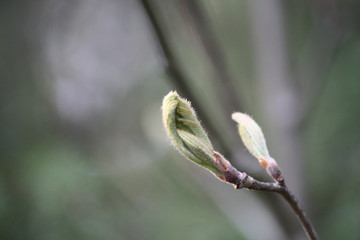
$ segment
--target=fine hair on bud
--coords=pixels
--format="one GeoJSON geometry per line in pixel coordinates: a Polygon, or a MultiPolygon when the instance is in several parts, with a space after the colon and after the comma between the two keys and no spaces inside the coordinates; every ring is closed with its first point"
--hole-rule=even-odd
{"type": "Polygon", "coordinates": [[[162,107],[162,112],[164,127],[166,132],[175,148],[186,158],[191,161],[207,169],[220,178],[224,175],[224,170],[219,167],[214,157],[215,152],[211,143],[205,131],[198,120],[194,110],[191,106],[190,102],[180,97],[175,91],[172,91],[164,97],[162,107]]]}

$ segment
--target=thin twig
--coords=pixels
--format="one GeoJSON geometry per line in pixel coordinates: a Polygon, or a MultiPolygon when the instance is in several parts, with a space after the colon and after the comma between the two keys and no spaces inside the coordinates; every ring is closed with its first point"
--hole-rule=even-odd
{"type": "Polygon", "coordinates": [[[318,237],[314,228],[312,224],[297,199],[291,191],[286,186],[285,182],[281,185],[278,183],[261,182],[243,173],[234,175],[238,176],[242,176],[236,180],[236,189],[245,188],[252,190],[262,191],[275,192],[280,194],[287,202],[290,205],[302,226],[303,229],[307,236],[309,240],[318,240],[318,237]]]}
{"type": "Polygon", "coordinates": [[[296,198],[290,190],[285,186],[280,193],[285,199],[294,211],[304,230],[309,239],[313,240],[317,240],[318,238],[314,228],[311,223],[304,210],[301,206],[296,198]]]}

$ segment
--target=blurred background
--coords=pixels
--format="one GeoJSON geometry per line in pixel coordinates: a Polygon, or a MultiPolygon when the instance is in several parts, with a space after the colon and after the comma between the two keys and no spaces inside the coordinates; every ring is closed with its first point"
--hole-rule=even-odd
{"type": "Polygon", "coordinates": [[[172,89],[191,101],[217,150],[222,153],[240,170],[248,173],[263,181],[271,181],[263,169],[243,146],[230,116],[235,110],[249,113],[263,128],[271,155],[279,162],[289,186],[301,201],[322,239],[359,239],[360,235],[360,106],[360,2],[356,0],[310,0],[306,1],[246,0],[101,0],[35,0],[31,1],[9,0],[0,2],[0,124],[0,239],[34,239],[38,240],[83,239],[175,239],[265,239],[269,240],[306,239],[301,227],[285,202],[275,194],[237,190],[217,180],[208,172],[183,159],[170,145],[162,126],[161,109],[162,98],[172,89]]]}

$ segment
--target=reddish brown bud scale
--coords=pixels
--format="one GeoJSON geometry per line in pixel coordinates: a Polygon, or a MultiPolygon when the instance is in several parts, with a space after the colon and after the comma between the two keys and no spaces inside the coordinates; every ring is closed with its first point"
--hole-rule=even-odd
{"type": "Polygon", "coordinates": [[[224,174],[226,182],[233,184],[236,189],[239,181],[239,176],[238,171],[234,168],[232,167],[230,168],[226,171],[225,172],[224,174]]]}
{"type": "Polygon", "coordinates": [[[270,163],[266,168],[266,170],[271,177],[277,181],[277,182],[282,183],[284,182],[284,178],[282,174],[280,169],[276,163],[270,163]]]}

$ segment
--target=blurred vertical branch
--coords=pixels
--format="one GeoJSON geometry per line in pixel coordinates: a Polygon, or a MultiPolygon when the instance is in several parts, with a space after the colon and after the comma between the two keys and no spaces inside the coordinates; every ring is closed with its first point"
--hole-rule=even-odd
{"type": "Polygon", "coordinates": [[[142,5],[152,27],[161,49],[167,62],[166,71],[175,87],[183,96],[190,100],[197,110],[199,116],[203,121],[206,127],[212,134],[215,139],[217,139],[218,148],[226,155],[231,156],[231,149],[221,142],[222,136],[216,127],[212,123],[207,116],[203,111],[200,104],[197,99],[195,95],[191,90],[186,80],[185,76],[181,70],[181,67],[176,58],[171,48],[157,15],[156,8],[152,0],[140,0],[141,5],[142,5]]]}
{"type": "Polygon", "coordinates": [[[240,102],[237,96],[230,72],[226,63],[226,59],[217,40],[212,28],[209,24],[209,20],[205,10],[200,1],[188,0],[180,1],[186,8],[192,21],[194,27],[198,34],[199,38],[206,53],[210,62],[213,72],[214,78],[213,78],[220,102],[225,110],[225,115],[230,116],[235,111],[242,111],[242,106],[241,108],[240,102]]]}

